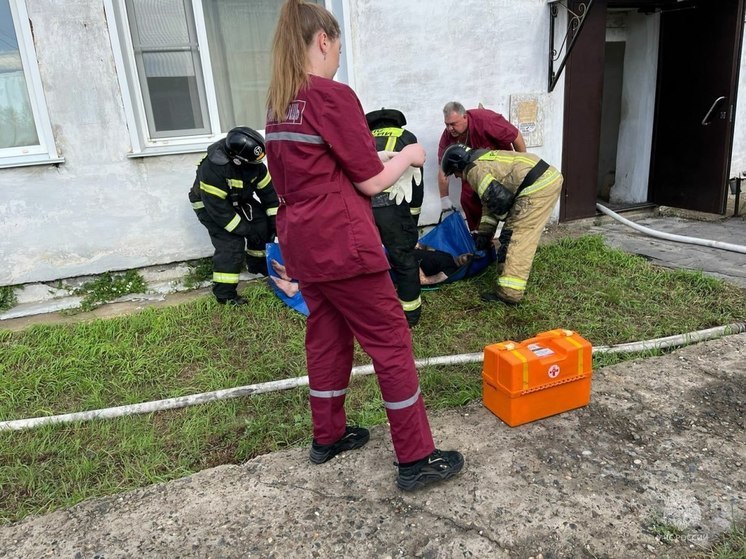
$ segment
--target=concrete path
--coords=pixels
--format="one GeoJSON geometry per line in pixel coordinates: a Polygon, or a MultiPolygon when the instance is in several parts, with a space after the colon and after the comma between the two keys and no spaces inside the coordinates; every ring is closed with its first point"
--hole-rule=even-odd
{"type": "MultiPolygon", "coordinates": [[[[590,227],[589,232],[603,235],[608,245],[632,253],[641,255],[658,265],[676,269],[698,270],[708,275],[714,276],[746,289],[746,254],[691,244],[659,239],[639,232],[632,228],[610,218],[605,218],[598,224],[590,227]]],[[[706,221],[676,216],[629,216],[623,213],[622,216],[639,225],[661,232],[684,236],[723,242],[746,247],[746,221],[743,217],[706,221]]]]}

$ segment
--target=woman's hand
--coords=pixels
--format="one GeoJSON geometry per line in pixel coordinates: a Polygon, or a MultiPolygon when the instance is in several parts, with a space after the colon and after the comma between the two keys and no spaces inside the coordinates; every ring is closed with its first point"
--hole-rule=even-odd
{"type": "Polygon", "coordinates": [[[423,147],[418,143],[414,144],[410,144],[406,146],[401,150],[400,155],[409,157],[409,165],[417,167],[422,167],[426,160],[426,153],[423,147]]]}
{"type": "MultiPolygon", "coordinates": [[[[426,157],[426,153],[423,147],[419,144],[411,144],[406,146],[388,161],[383,162],[384,169],[378,174],[365,181],[354,183],[357,189],[367,196],[374,196],[394,184],[404,173],[410,166],[417,167],[423,167],[426,157]]],[[[379,151],[379,158],[383,159],[382,155],[379,151]]]]}

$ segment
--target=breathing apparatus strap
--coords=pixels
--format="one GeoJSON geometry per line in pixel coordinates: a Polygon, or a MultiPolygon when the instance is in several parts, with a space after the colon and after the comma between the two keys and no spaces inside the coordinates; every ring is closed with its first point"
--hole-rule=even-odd
{"type": "Polygon", "coordinates": [[[515,193],[515,197],[518,197],[522,190],[533,184],[549,167],[549,164],[542,159],[540,159],[534,167],[527,173],[522,182],[518,188],[515,193]]]}

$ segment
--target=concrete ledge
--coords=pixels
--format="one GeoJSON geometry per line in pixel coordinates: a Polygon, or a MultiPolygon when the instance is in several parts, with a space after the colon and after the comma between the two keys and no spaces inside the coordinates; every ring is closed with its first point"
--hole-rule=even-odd
{"type": "MultiPolygon", "coordinates": [[[[83,299],[81,295],[73,295],[74,291],[99,276],[81,276],[47,283],[26,284],[16,289],[17,305],[7,311],[0,313],[0,321],[59,312],[79,308],[83,299]]],[[[184,283],[192,268],[185,263],[175,263],[167,265],[150,267],[137,270],[147,285],[147,292],[128,294],[106,303],[109,304],[135,302],[162,301],[170,294],[186,292],[211,286],[211,281],[204,281],[195,286],[187,287],[184,283]]],[[[249,281],[263,277],[243,271],[239,276],[241,281],[249,281]]]]}

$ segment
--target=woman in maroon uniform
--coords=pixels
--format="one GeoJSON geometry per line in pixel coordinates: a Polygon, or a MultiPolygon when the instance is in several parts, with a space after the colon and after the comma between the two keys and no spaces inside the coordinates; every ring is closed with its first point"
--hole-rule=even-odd
{"type": "Polygon", "coordinates": [[[314,438],[309,457],[313,463],[324,463],[340,452],[362,447],[369,439],[368,430],[347,425],[344,404],[352,367],[354,338],[373,361],[391,429],[391,434],[399,465],[397,486],[408,491],[452,476],[463,467],[463,457],[459,452],[435,449],[413,359],[410,332],[388,271],[388,264],[372,214],[370,197],[391,186],[410,165],[423,166],[426,154],[419,144],[410,144],[385,163],[380,161],[360,103],[352,89],[332,80],[338,68],[341,48],[340,28],[334,16],[322,7],[299,0],[287,0],[282,7],[272,46],[273,69],[268,94],[268,115],[266,127],[267,159],[280,202],[277,218],[278,235],[288,275],[298,280],[310,312],[307,324],[306,348],[314,438]]]}

